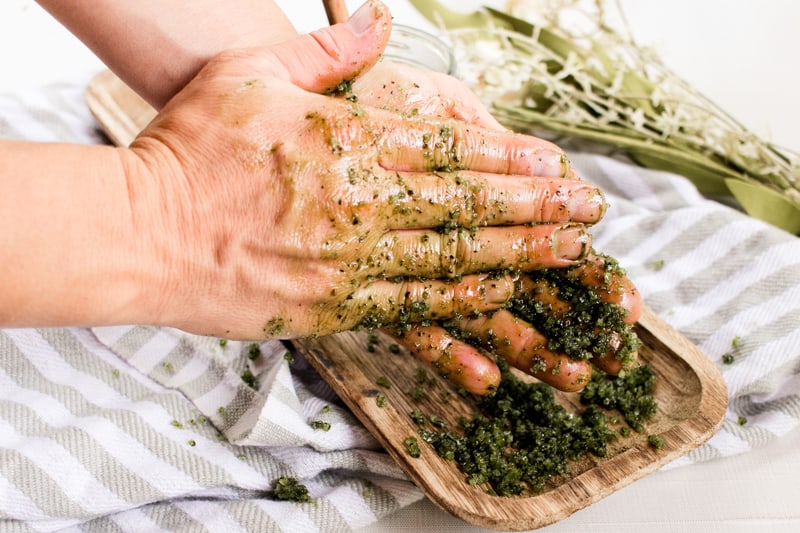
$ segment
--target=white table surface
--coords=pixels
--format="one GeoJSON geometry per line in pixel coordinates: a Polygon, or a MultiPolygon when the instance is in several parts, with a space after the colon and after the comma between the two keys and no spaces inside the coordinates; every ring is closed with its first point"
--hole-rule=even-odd
{"type": "MultiPolygon", "coordinates": [[[[800,151],[800,108],[795,99],[800,77],[795,53],[800,47],[800,2],[789,0],[767,0],[760,2],[737,0],[620,0],[637,40],[643,44],[654,46],[669,66],[755,132],[783,146],[800,151]]],[[[658,532],[772,532],[800,532],[800,428],[752,453],[698,465],[657,472],[556,524],[539,530],[545,532],[591,531],[595,533],[658,532]]],[[[89,78],[89,74],[105,68],[97,59],[30,0],[2,0],[0,10],[0,92],[21,91],[47,83],[89,78]]],[[[479,531],[439,510],[424,500],[370,527],[368,531],[479,531]]],[[[278,0],[301,32],[326,24],[321,4],[315,0],[278,0]]],[[[386,0],[397,21],[425,27],[425,21],[403,0],[386,0]]],[[[481,3],[474,0],[461,0],[455,4],[467,10],[481,3]]],[[[360,2],[351,0],[347,2],[352,11],[360,2]]]]}

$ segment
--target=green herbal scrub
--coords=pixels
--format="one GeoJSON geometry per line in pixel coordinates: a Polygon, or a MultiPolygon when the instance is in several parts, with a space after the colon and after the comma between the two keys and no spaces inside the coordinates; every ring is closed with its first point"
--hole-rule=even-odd
{"type": "Polygon", "coordinates": [[[411,415],[418,426],[421,438],[432,445],[441,457],[455,462],[471,485],[486,485],[489,493],[500,496],[515,496],[527,491],[540,492],[556,476],[569,473],[571,462],[590,454],[603,458],[607,452],[607,444],[617,438],[617,432],[609,426],[618,419],[606,409],[622,407],[623,418],[633,420],[633,429],[642,433],[645,421],[655,414],[655,403],[652,397],[653,375],[648,366],[639,366],[623,378],[615,378],[600,372],[585,403],[590,404],[597,398],[609,398],[608,402],[589,405],[579,414],[572,414],[557,401],[552,387],[540,382],[524,382],[504,368],[500,385],[494,394],[477,398],[477,411],[471,419],[461,418],[459,430],[436,430],[435,415],[427,418],[416,409],[411,415]],[[642,405],[648,408],[634,413],[629,408],[642,405]]]}
{"type": "MultiPolygon", "coordinates": [[[[476,411],[471,419],[461,418],[460,428],[450,429],[435,422],[440,418],[415,410],[411,415],[422,439],[431,444],[440,456],[456,463],[470,484],[484,486],[490,494],[509,496],[542,491],[555,477],[570,473],[570,463],[590,454],[599,457],[606,456],[608,443],[633,431],[644,434],[646,422],[655,415],[657,406],[653,394],[655,375],[649,366],[637,363],[635,356],[640,344],[632,325],[625,323],[624,311],[620,306],[603,301],[597,289],[560,269],[549,269],[526,274],[525,286],[520,286],[508,307],[513,314],[531,324],[547,338],[550,350],[565,354],[576,360],[591,360],[613,354],[622,364],[618,378],[594,366],[591,380],[578,395],[582,407],[577,414],[568,411],[559,401],[550,385],[540,381],[524,381],[511,372],[506,361],[498,360],[503,376],[495,393],[476,397],[476,411]]],[[[608,286],[610,278],[622,274],[616,261],[604,255],[603,268],[599,273],[603,285],[608,286]]],[[[660,449],[665,444],[656,434],[648,439],[652,447],[660,449]]],[[[545,361],[533,359],[532,373],[545,366],[545,361]]],[[[417,384],[425,383],[424,375],[417,375],[417,384]]]]}

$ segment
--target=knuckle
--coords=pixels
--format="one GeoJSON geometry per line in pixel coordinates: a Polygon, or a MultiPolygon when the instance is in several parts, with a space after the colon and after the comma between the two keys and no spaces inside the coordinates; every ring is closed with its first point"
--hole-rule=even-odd
{"type": "Polygon", "coordinates": [[[344,57],[348,48],[348,44],[342,37],[341,32],[327,28],[322,30],[314,31],[310,35],[326,55],[338,62],[344,57]]]}
{"type": "Polygon", "coordinates": [[[426,150],[426,154],[430,160],[430,166],[435,170],[452,171],[464,168],[464,155],[470,151],[466,149],[464,142],[464,134],[460,127],[451,123],[442,123],[439,127],[439,129],[431,134],[427,134],[423,140],[423,146],[426,150]]]}
{"type": "Polygon", "coordinates": [[[460,228],[455,230],[450,231],[440,234],[439,257],[439,264],[438,275],[450,278],[455,278],[465,274],[467,265],[473,254],[473,244],[474,240],[466,230],[460,228]]]}
{"type": "Polygon", "coordinates": [[[452,211],[458,212],[458,221],[460,226],[469,228],[489,225],[490,214],[496,212],[491,207],[495,200],[494,195],[484,178],[477,176],[466,176],[458,173],[455,177],[457,192],[455,199],[460,205],[452,211]]]}

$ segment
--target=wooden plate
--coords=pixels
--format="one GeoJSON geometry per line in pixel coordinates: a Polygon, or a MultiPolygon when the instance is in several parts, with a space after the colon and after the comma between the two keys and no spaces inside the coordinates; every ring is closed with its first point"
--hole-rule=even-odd
{"type": "MultiPolygon", "coordinates": [[[[440,386],[424,388],[429,393],[418,403],[406,391],[414,389],[416,369],[422,367],[410,354],[396,354],[388,349],[392,339],[384,336],[371,354],[367,349],[365,335],[348,333],[316,339],[296,340],[294,344],[379,441],[429,499],[448,513],[478,526],[506,530],[530,530],[553,523],[629,484],[693,449],[711,437],[721,425],[727,405],[727,392],[719,370],[709,359],[685,338],[663,322],[646,307],[636,330],[642,341],[640,356],[656,373],[655,397],[659,407],[656,415],[646,426],[646,434],[633,433],[610,444],[607,456],[601,459],[593,456],[572,464],[572,472],[541,493],[512,497],[490,496],[480,487],[470,486],[454,464],[441,459],[430,445],[418,438],[422,453],[419,458],[410,457],[403,443],[404,438],[417,435],[417,427],[408,414],[414,410],[445,417],[450,427],[457,427],[457,417],[475,412],[472,400],[453,393],[445,403],[435,392],[451,386],[437,377],[440,386]],[[664,448],[656,449],[647,443],[647,434],[659,434],[664,440],[664,448]],[[391,387],[386,389],[375,384],[379,376],[390,377],[391,387]],[[383,408],[378,406],[375,397],[382,392],[388,400],[383,408]]],[[[556,393],[563,404],[574,411],[580,406],[576,394],[556,393]]]]}
{"type": "MultiPolygon", "coordinates": [[[[454,516],[479,526],[507,530],[535,529],[555,522],[627,485],[691,450],[710,438],[721,425],[727,407],[727,391],[719,369],[684,337],[646,308],[636,330],[642,341],[641,358],[651,365],[657,376],[655,395],[660,409],[647,426],[647,434],[660,434],[666,445],[660,450],[648,445],[646,435],[633,433],[612,443],[605,458],[592,457],[573,463],[571,473],[559,479],[544,492],[516,497],[489,496],[482,488],[468,485],[455,465],[441,459],[427,443],[418,438],[422,453],[419,458],[411,458],[402,442],[407,436],[417,436],[417,427],[408,414],[415,409],[446,418],[452,428],[460,415],[468,415],[474,411],[472,400],[453,393],[446,402],[432,391],[451,388],[450,384],[428,372],[439,385],[426,387],[427,395],[419,402],[403,391],[414,390],[416,370],[423,365],[404,351],[398,354],[390,350],[391,339],[383,336],[370,352],[365,334],[347,333],[315,339],[296,340],[294,344],[431,501],[454,516]],[[388,389],[376,385],[380,376],[387,376],[392,384],[388,389]],[[375,398],[382,392],[387,398],[386,406],[379,407],[375,398]]],[[[87,90],[87,102],[105,132],[117,145],[128,145],[152,118],[156,112],[110,72],[103,72],[94,79],[87,90]]],[[[575,394],[557,393],[563,404],[573,410],[579,405],[575,394]]]]}

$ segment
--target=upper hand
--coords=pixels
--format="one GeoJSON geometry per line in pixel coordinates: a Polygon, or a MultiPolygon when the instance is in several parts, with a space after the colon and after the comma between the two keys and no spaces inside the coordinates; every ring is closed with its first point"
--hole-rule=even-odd
{"type": "Polygon", "coordinates": [[[560,177],[570,172],[564,152],[546,141],[450,119],[413,116],[320,95],[375,63],[388,37],[389,13],[379,2],[369,2],[361,15],[362,27],[339,25],[276,47],[227,52],[215,57],[185,89],[177,94],[131,146],[129,185],[132,219],[141,240],[142,260],[161,270],[162,285],[153,289],[152,321],[198,333],[236,338],[260,338],[320,335],[364,325],[378,325],[404,320],[435,319],[498,308],[514,290],[509,276],[488,281],[478,272],[571,265],[584,256],[590,245],[584,224],[600,219],[606,203],[596,186],[560,177]]]}

